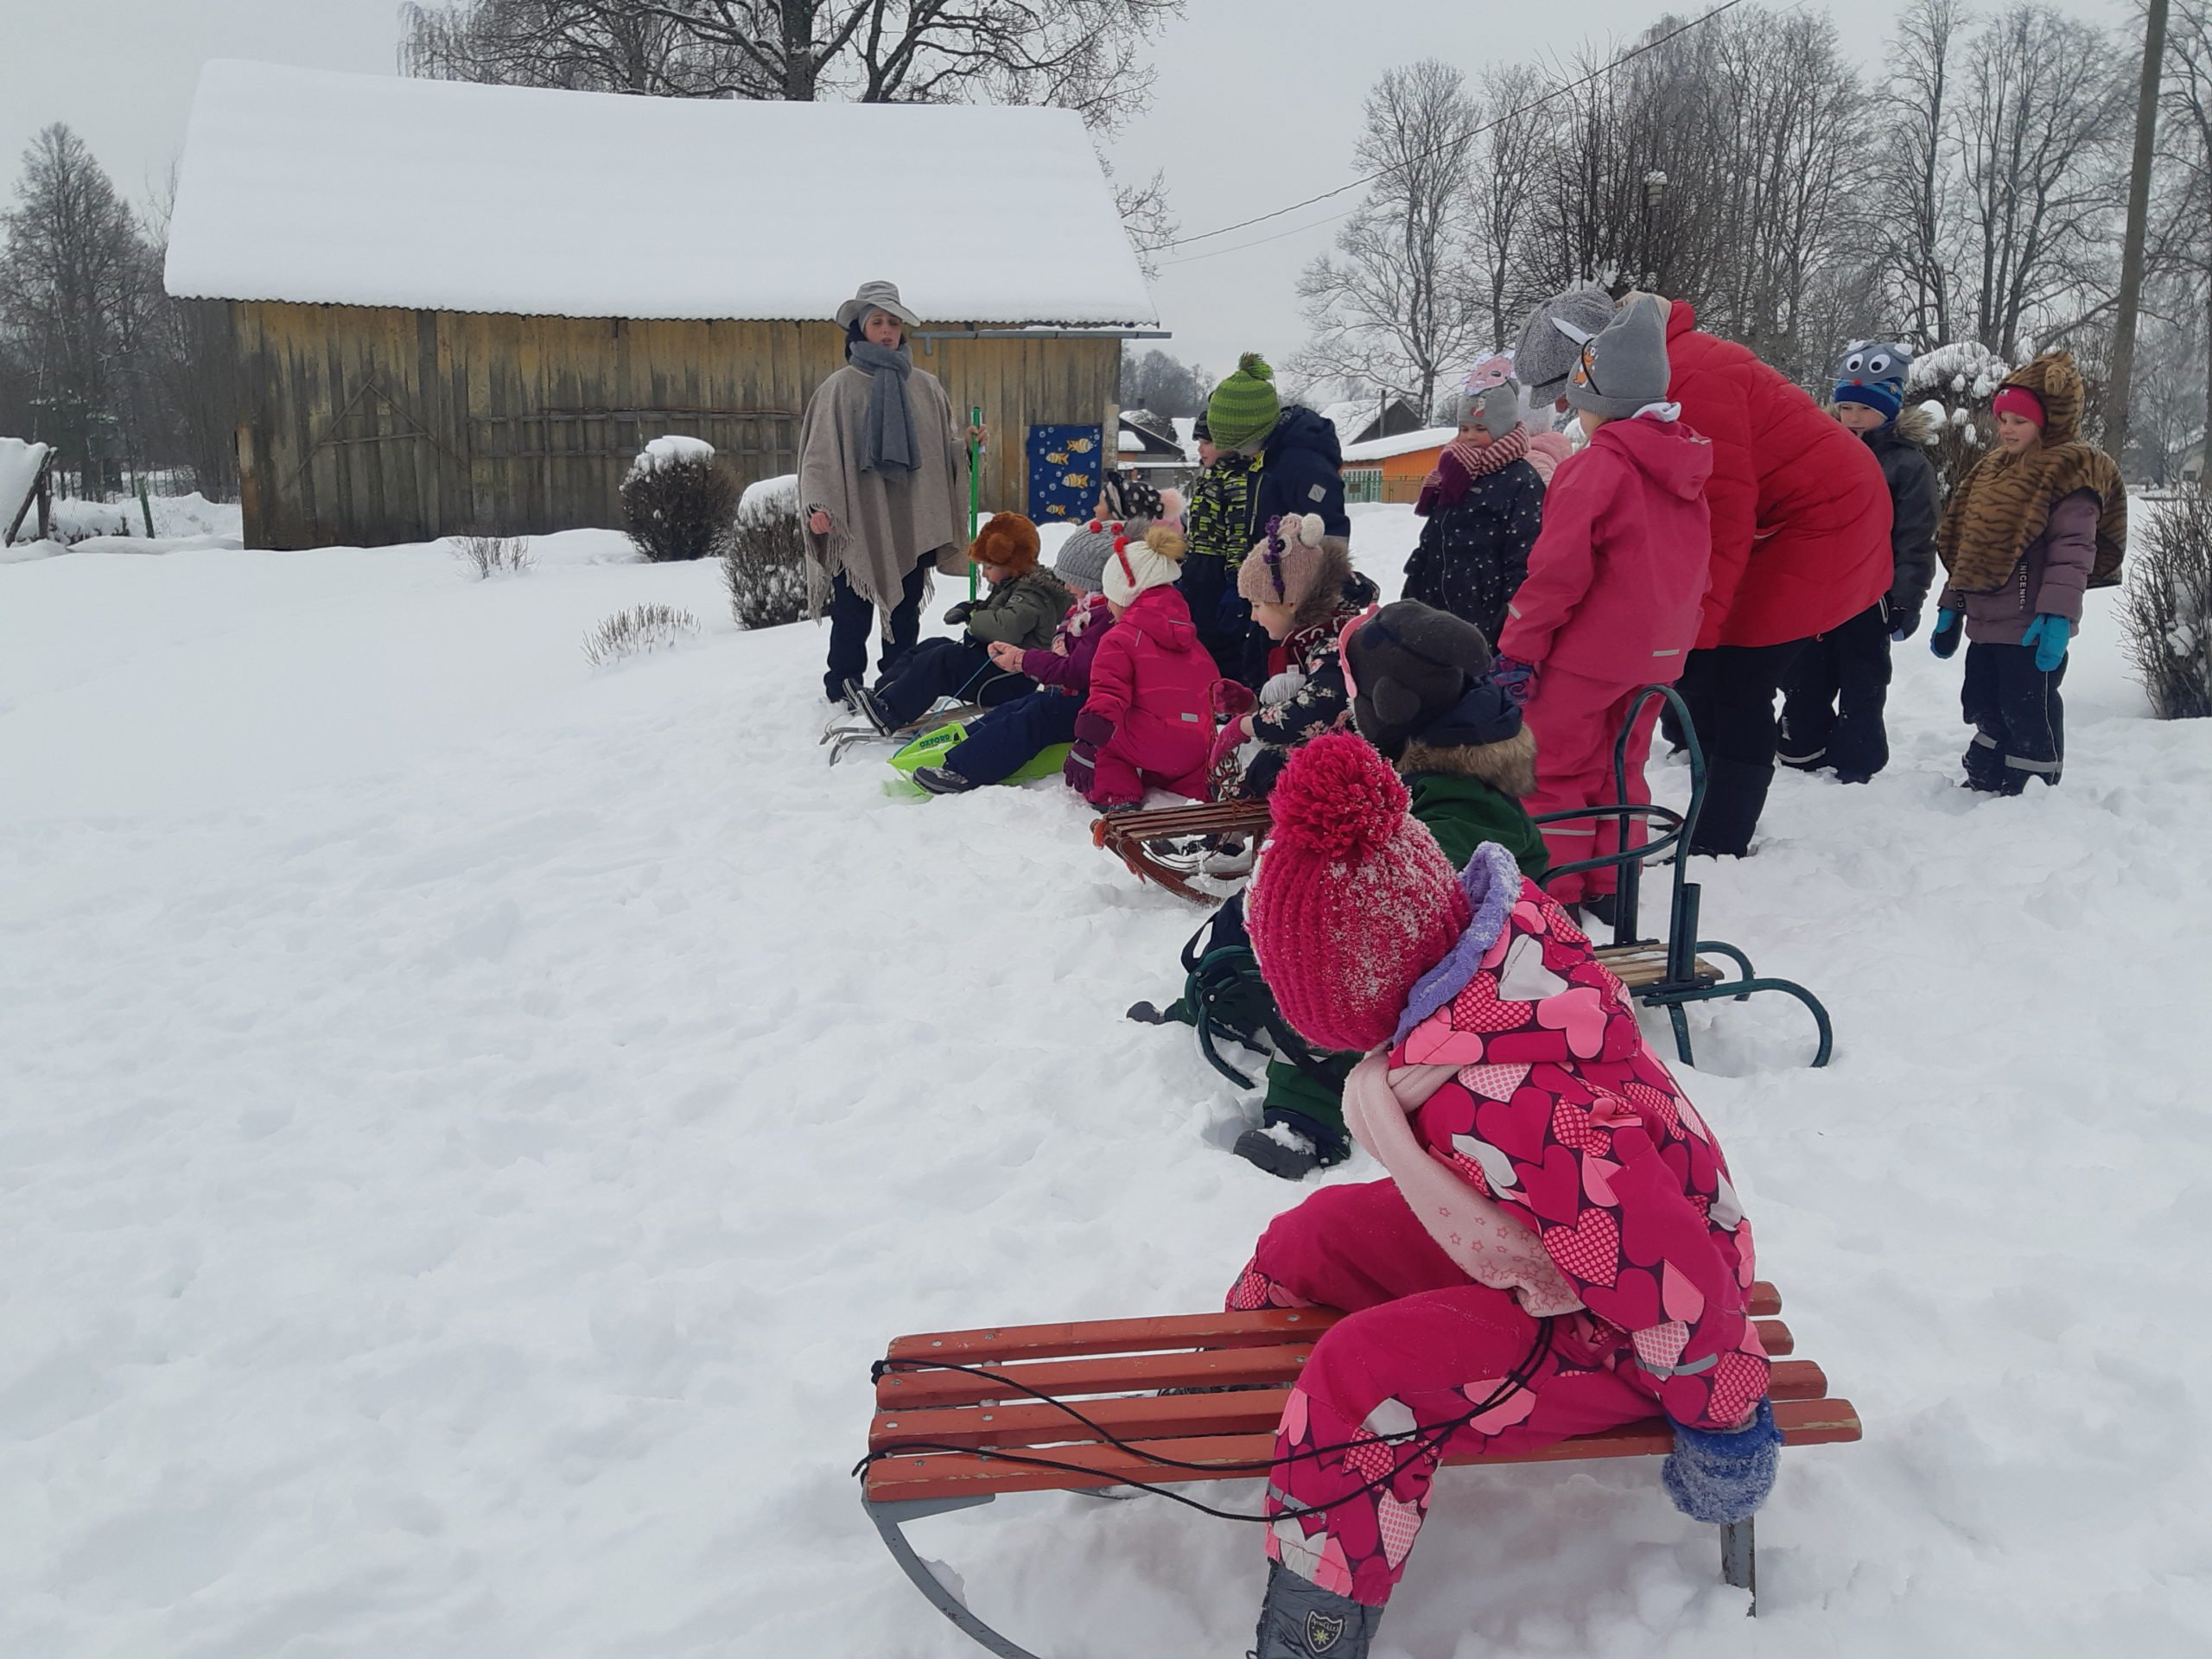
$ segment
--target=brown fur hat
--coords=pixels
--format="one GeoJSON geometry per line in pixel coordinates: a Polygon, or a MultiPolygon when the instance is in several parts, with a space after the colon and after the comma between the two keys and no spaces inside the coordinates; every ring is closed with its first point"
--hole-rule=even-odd
{"type": "Polygon", "coordinates": [[[1026,516],[1011,512],[994,514],[981,528],[969,550],[969,557],[977,563],[1003,568],[1019,576],[1038,567],[1041,541],[1037,525],[1026,516]]]}

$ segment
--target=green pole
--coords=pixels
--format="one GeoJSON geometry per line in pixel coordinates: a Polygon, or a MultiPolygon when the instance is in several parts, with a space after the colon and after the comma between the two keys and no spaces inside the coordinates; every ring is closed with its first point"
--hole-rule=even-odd
{"type": "MultiPolygon", "coordinates": [[[[977,531],[979,513],[979,462],[982,446],[971,436],[969,446],[970,469],[968,535],[972,545],[977,531]]],[[[969,576],[969,596],[971,602],[976,598],[978,588],[978,573],[971,561],[969,576]]],[[[969,423],[971,429],[981,426],[982,415],[980,406],[971,406],[969,423]]]]}

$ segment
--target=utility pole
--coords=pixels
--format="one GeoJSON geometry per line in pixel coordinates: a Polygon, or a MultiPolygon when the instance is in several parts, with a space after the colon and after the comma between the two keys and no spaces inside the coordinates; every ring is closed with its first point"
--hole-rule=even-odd
{"type": "Polygon", "coordinates": [[[2145,254],[2149,191],[2163,72],[2169,0],[2147,0],[2145,53],[2139,88],[2116,321],[2106,397],[2105,448],[2117,464],[2124,465],[2129,430],[2133,368],[2145,254]]]}

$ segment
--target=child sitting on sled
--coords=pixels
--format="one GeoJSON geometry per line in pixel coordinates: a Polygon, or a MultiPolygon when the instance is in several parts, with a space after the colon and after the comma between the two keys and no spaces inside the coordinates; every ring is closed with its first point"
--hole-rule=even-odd
{"type": "Polygon", "coordinates": [[[855,680],[847,683],[848,702],[887,735],[912,723],[944,696],[996,705],[1035,690],[1033,682],[1019,674],[1007,675],[994,667],[988,647],[1000,641],[1025,648],[1046,646],[1074,597],[1052,573],[1039,566],[1040,539],[1036,525],[1022,514],[996,513],[982,526],[969,555],[981,569],[987,588],[979,599],[957,603],[945,613],[945,621],[965,628],[962,638],[925,640],[899,658],[871,690],[855,680]]]}
{"type": "Polygon", "coordinates": [[[1258,1630],[1257,1659],[1363,1659],[1416,1538],[1441,1459],[1468,1452],[1510,1457],[1663,1412],[1675,1432],[1663,1485],[1680,1510],[1710,1524],[1748,1519],[1771,1490],[1781,1440],[1767,1396],[1770,1369],[1745,1303],[1754,1275],[1751,1236],[1716,1138],[1643,1037],[1626,994],[1563,908],[1523,876],[1503,847],[1483,845],[1457,876],[1429,831],[1407,817],[1408,792],[1375,750],[1348,734],[1319,737],[1291,759],[1270,800],[1274,823],[1249,891],[1248,923],[1262,966],[1289,1023],[1318,1046],[1366,1052],[1346,1084],[1345,1113],[1355,1136],[1389,1172],[1384,1180],[1325,1188],[1270,1224],[1226,1300],[1230,1310],[1316,1306],[1346,1311],[1317,1343],[1281,1414],[1268,1490],[1269,1575],[1258,1630]]]}
{"type": "Polygon", "coordinates": [[[1095,531],[1079,531],[1063,543],[1054,563],[1054,575],[1077,596],[1046,648],[1024,648],[1009,642],[995,642],[988,648],[993,663],[1001,671],[1027,676],[1039,689],[994,708],[967,727],[964,740],[947,753],[941,766],[918,767],[911,774],[915,782],[932,795],[957,794],[1010,778],[1044,750],[1074,741],[1076,722],[1088,697],[1093,659],[1116,620],[1103,588],[1103,568],[1113,552],[1113,537],[1095,531]]]}
{"type": "Polygon", "coordinates": [[[1339,661],[1340,638],[1345,627],[1370,609],[1379,594],[1372,582],[1353,572],[1347,538],[1327,535],[1319,514],[1272,518],[1238,570],[1238,594],[1250,604],[1254,620],[1273,643],[1258,709],[1232,718],[1215,743],[1212,764],[1217,793],[1222,798],[1262,799],[1272,786],[1289,753],[1300,744],[1349,721],[1350,701],[1339,661]]]}
{"type": "Polygon", "coordinates": [[[1088,697],[1072,728],[1074,742],[1064,775],[1092,804],[1111,813],[1139,808],[1148,787],[1203,799],[1212,729],[1211,705],[1215,665],[1202,646],[1177,582],[1185,542],[1179,527],[1154,524],[1140,540],[1120,537],[1103,567],[1103,587],[1115,623],[1091,658],[1088,697]]]}

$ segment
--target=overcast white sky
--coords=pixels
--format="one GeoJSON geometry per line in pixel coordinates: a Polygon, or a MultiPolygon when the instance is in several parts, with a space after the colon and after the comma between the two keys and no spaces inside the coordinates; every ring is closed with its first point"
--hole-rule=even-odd
{"type": "MultiPolygon", "coordinates": [[[[1116,165],[1132,178],[1166,168],[1174,211],[1186,235],[1233,222],[1344,182],[1365,91],[1389,67],[1433,54],[1476,74],[1486,65],[1566,52],[1584,40],[1621,39],[1669,9],[1634,0],[1580,0],[1573,5],[1436,0],[1190,0],[1188,16],[1161,40],[1156,105],[1111,145],[1116,165]]],[[[231,56],[368,73],[392,73],[398,29],[397,0],[0,0],[0,192],[11,192],[16,158],[35,132],[56,119],[73,125],[128,194],[144,199],[179,149],[199,67],[208,57],[231,56]]],[[[1185,251],[1211,256],[1163,267],[1155,291],[1172,352],[1221,374],[1243,348],[1285,359],[1305,337],[1294,293],[1297,270],[1329,245],[1327,218],[1350,204],[1351,197],[1185,251]],[[1287,230],[1293,233],[1239,251],[1213,252],[1287,230]]],[[[1833,5],[1846,48],[1878,75],[1884,35],[1902,0],[1833,5]]],[[[987,257],[1002,208],[974,200],[963,210],[976,227],[977,257],[987,257]]],[[[2107,23],[2121,16],[2123,0],[2060,0],[2065,9],[2107,23]]],[[[961,180],[914,180],[911,185],[963,202],[961,180]]],[[[1685,0],[1672,10],[1694,16],[1700,0],[1685,0]]]]}

